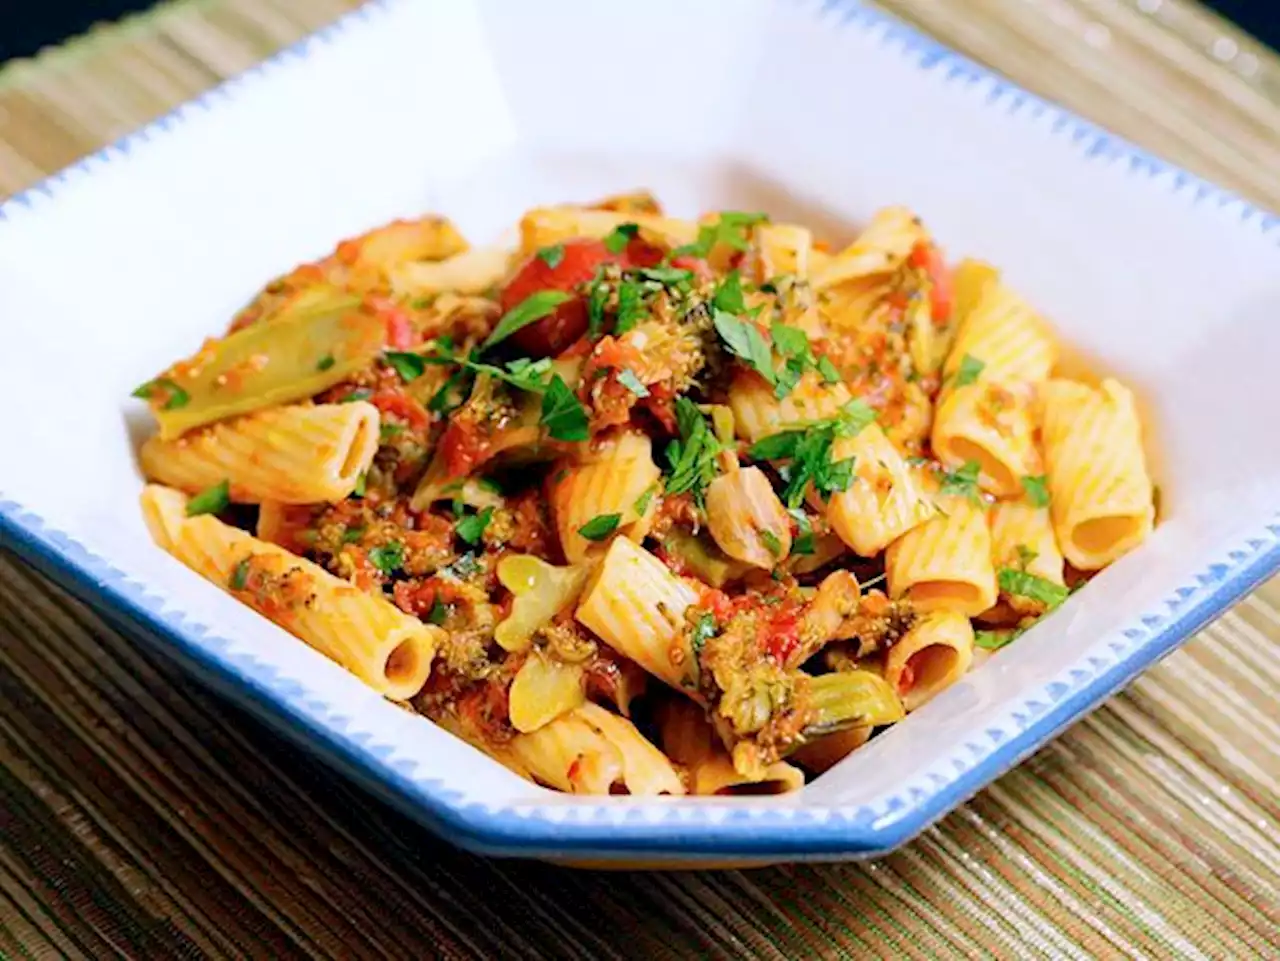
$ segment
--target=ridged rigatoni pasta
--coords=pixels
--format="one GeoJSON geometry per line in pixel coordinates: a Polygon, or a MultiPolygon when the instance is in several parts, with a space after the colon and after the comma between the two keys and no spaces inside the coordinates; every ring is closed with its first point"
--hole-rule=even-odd
{"type": "Polygon", "coordinates": [[[826,384],[822,378],[811,372],[805,374],[786,398],[778,399],[772,386],[753,373],[742,373],[735,378],[729,389],[728,404],[733,413],[737,435],[751,444],[765,437],[804,423],[832,418],[853,398],[844,383],[826,384]]]}
{"type": "Polygon", "coordinates": [[[679,643],[685,622],[685,611],[699,599],[694,590],[645,549],[625,538],[617,538],[612,543],[583,595],[576,612],[576,619],[616,651],[673,687],[680,688],[688,679],[692,670],[691,653],[679,643]]]}
{"type": "Polygon", "coordinates": [[[568,793],[583,794],[628,794],[633,796],[682,795],[686,793],[684,785],[668,758],[638,732],[632,723],[593,704],[585,704],[572,712],[561,716],[531,733],[518,735],[510,744],[510,751],[538,782],[568,793]]]}
{"type": "Polygon", "coordinates": [[[839,537],[859,555],[870,557],[885,549],[892,542],[927,521],[936,511],[917,470],[913,470],[877,424],[870,424],[853,437],[840,438],[833,444],[832,458],[839,461],[852,456],[854,479],[847,490],[833,495],[827,505],[827,519],[839,537]]]}
{"type": "Polygon", "coordinates": [[[951,609],[973,618],[990,608],[997,600],[996,575],[991,556],[991,543],[986,504],[969,497],[940,495],[934,497],[938,514],[893,542],[886,551],[885,564],[889,595],[894,598],[906,598],[921,611],[951,609]]]}
{"type": "Polygon", "coordinates": [[[899,695],[908,711],[917,709],[938,693],[950,686],[966,673],[973,659],[975,635],[969,617],[957,610],[941,609],[927,614],[885,653],[884,677],[899,695]]]}
{"type": "Polygon", "coordinates": [[[419,692],[429,675],[432,659],[445,632],[400,611],[388,601],[365,592],[311,562],[235,528],[210,515],[187,517],[188,498],[179,491],[149,484],[141,498],[144,517],[155,542],[188,567],[352,672],[371,687],[393,700],[406,700],[419,692]]]}
{"type": "Polygon", "coordinates": [[[550,491],[551,505],[564,554],[571,563],[580,563],[605,551],[609,538],[615,535],[642,540],[657,502],[656,492],[661,473],[654,461],[649,436],[637,432],[625,431],[598,440],[578,460],[558,462],[554,467],[550,491]],[[580,533],[590,522],[602,517],[616,519],[615,527],[602,539],[591,539],[580,533]]]}
{"type": "Polygon", "coordinates": [[[931,439],[934,454],[947,468],[956,469],[971,461],[980,464],[979,484],[986,491],[998,497],[1015,497],[1021,494],[1023,477],[1042,475],[1042,460],[1035,438],[1033,416],[1034,389],[1031,384],[1004,383],[989,379],[981,379],[976,382],[955,388],[944,393],[935,416],[931,439]]]}
{"type": "Polygon", "coordinates": [[[1076,568],[1089,571],[1106,566],[1141,543],[1151,532],[1154,521],[1153,486],[1146,467],[1141,424],[1132,393],[1115,380],[1106,379],[1097,387],[1057,378],[1044,385],[1042,433],[1055,533],[1064,557],[1076,568]]]}
{"type": "Polygon", "coordinates": [[[953,379],[967,356],[983,364],[983,375],[1007,383],[1040,383],[1048,377],[1057,361],[1059,352],[1058,341],[1050,327],[1022,298],[1001,282],[991,281],[982,286],[982,296],[962,320],[944,368],[945,377],[953,379]]]}
{"type": "Polygon", "coordinates": [[[819,290],[871,275],[891,272],[903,264],[917,244],[927,239],[922,221],[906,207],[894,206],[883,208],[877,212],[866,228],[849,247],[839,252],[813,279],[814,288],[819,290]]]}
{"type": "Polygon", "coordinates": [[[194,494],[227,480],[232,501],[255,503],[266,501],[295,504],[339,501],[352,493],[362,473],[368,470],[378,446],[380,417],[378,409],[365,401],[345,404],[297,405],[269,409],[200,428],[168,441],[154,436],[142,445],[139,456],[143,472],[150,479],[194,494]]]}

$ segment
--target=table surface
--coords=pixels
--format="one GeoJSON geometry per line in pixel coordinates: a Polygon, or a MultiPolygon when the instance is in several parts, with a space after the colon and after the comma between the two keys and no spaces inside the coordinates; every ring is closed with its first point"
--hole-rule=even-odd
{"type": "MultiPolygon", "coordinates": [[[[0,552],[0,958],[585,957],[996,957],[1252,958],[1280,956],[1280,643],[1280,581],[1272,582],[1045,749],[902,850],[875,863],[711,873],[596,873],[484,859],[459,852],[371,798],[126,637],[12,557],[0,552]]],[[[885,0],[884,5],[1018,81],[1275,210],[1280,205],[1280,58],[1186,0],[885,0]]],[[[31,183],[343,12],[354,0],[186,0],[0,72],[0,197],[31,183]]]]}

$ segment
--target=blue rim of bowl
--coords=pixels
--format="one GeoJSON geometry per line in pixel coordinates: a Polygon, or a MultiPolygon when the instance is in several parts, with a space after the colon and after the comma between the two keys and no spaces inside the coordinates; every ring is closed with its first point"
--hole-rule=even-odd
{"type": "MultiPolygon", "coordinates": [[[[1256,533],[1169,596],[1157,610],[1135,618],[1111,647],[1111,658],[1094,658],[1030,693],[1014,716],[1017,732],[992,731],[949,756],[951,771],[908,786],[878,807],[785,808],[747,803],[669,807],[670,816],[620,817],[618,807],[583,799],[565,806],[526,804],[503,808],[476,803],[411,762],[394,760],[395,746],[371,744],[367,735],[347,733],[349,718],[270,666],[228,650],[228,642],[206,626],[188,620],[110,564],[17,503],[5,500],[0,490],[0,542],[134,635],[150,640],[217,689],[240,701],[287,735],[313,749],[373,793],[450,840],[472,850],[495,855],[592,858],[749,859],[837,859],[878,856],[906,842],[1084,715],[1280,568],[1280,512],[1259,522],[1256,533]]],[[[1088,161],[1124,159],[1130,175],[1171,176],[1171,193],[1191,192],[1190,202],[1238,206],[1240,223],[1269,235],[1280,219],[1025,91],[882,12],[854,0],[837,0],[819,5],[797,2],[796,6],[871,32],[923,70],[941,71],[947,82],[987,82],[991,108],[1054,118],[1053,130],[1088,161]]],[[[397,6],[396,0],[375,0],[136,131],[0,204],[0,224],[16,209],[53,196],[69,179],[85,176],[178,126],[186,116],[234,99],[235,90],[294,60],[304,59],[357,24],[397,6]]]]}

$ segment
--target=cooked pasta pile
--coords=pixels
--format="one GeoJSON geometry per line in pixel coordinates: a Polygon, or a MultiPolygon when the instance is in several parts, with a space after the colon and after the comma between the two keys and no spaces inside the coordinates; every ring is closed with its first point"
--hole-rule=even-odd
{"type": "Polygon", "coordinates": [[[1132,395],[1118,383],[1057,378],[1058,345],[1051,327],[984,262],[947,263],[917,216],[899,206],[881,210],[851,246],[834,250],[804,227],[728,210],[690,221],[669,218],[643,193],[530,211],[520,222],[517,248],[471,248],[446,219],[397,222],[339,245],[332,255],[276,279],[233,319],[229,332],[139,388],[160,428],[141,448],[144,516],[157,543],[186,565],[363,679],[539,783],[573,793],[722,794],[793,790],[959,679],[982,650],[1001,648],[1152,531],[1153,495],[1132,395]]]}

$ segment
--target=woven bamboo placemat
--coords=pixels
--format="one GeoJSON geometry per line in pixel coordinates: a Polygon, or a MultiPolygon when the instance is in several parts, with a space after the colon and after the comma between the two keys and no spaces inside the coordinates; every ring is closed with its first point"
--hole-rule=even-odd
{"type": "MultiPolygon", "coordinates": [[[[491,862],[458,852],[370,798],[140,647],[11,557],[0,553],[0,958],[585,957],[1246,958],[1279,956],[1280,932],[1280,581],[1269,584],[1075,728],[903,850],[876,863],[715,873],[595,874],[526,863],[491,862]]],[[[886,0],[885,5],[981,61],[1274,210],[1280,206],[1280,59],[1187,0],[886,0]]],[[[343,12],[354,0],[188,0],[0,71],[0,195],[18,190],[343,12]]]]}

